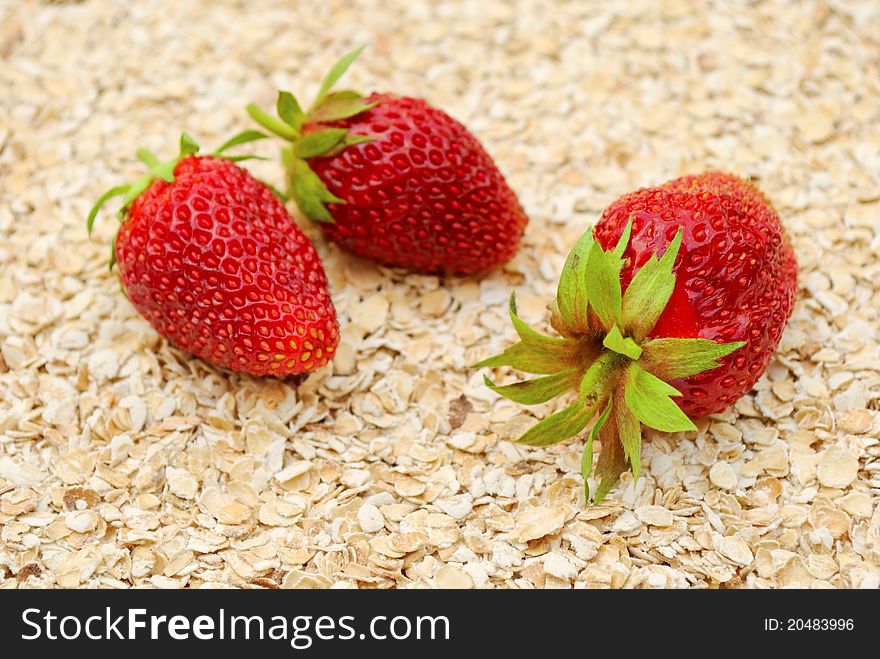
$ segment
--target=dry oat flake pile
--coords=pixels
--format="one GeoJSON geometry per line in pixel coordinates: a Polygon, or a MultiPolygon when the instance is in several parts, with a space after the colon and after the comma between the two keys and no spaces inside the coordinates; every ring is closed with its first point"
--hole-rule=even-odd
{"type": "MultiPolygon", "coordinates": [[[[454,587],[471,588],[600,588],[880,587],[880,22],[880,4],[873,0],[556,2],[552,10],[539,0],[468,2],[310,0],[245,3],[221,0],[151,2],[0,0],[0,587],[325,588],[454,587]],[[334,362],[301,381],[251,378],[214,369],[166,344],[124,297],[106,261],[114,223],[107,216],[89,239],[84,226],[89,207],[108,186],[140,175],[135,147],[171,154],[183,129],[211,148],[250,124],[244,108],[248,101],[271,107],[277,89],[313,90],[336,57],[361,43],[369,46],[345,80],[351,87],[420,95],[464,122],[494,157],[531,218],[521,250],[507,265],[482,277],[440,278],[387,269],[342,253],[298,216],[324,261],[342,332],[334,362]],[[801,267],[799,300],[775,358],[755,388],[725,413],[700,420],[696,433],[646,433],[639,481],[626,474],[600,505],[584,506],[580,441],[533,449],[509,441],[568,401],[522,408],[487,389],[473,364],[511,345],[506,297],[515,290],[522,319],[543,331],[558,275],[570,248],[610,202],[630,190],[710,168],[752,177],[774,203],[789,233],[801,267]]],[[[257,177],[282,186],[276,146],[266,141],[253,148],[276,161],[244,163],[257,177]]]]}

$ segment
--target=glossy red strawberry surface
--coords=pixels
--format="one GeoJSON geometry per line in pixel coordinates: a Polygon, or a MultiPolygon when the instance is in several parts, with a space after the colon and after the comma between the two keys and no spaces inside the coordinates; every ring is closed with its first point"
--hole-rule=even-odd
{"type": "Polygon", "coordinates": [[[173,182],[157,179],[133,202],[116,238],[115,251],[121,280],[127,296],[142,315],[172,344],[220,367],[256,375],[285,375],[307,372],[322,366],[332,357],[338,340],[338,327],[325,276],[316,251],[271,190],[232,162],[219,158],[188,155],[176,163],[173,182]]]}
{"type": "Polygon", "coordinates": [[[721,411],[751,389],[766,368],[780,340],[784,326],[793,311],[797,288],[797,263],[776,213],[761,193],[748,182],[728,174],[713,172],[696,176],[683,177],[657,187],[638,190],[620,198],[605,211],[593,234],[606,250],[614,247],[628,221],[632,217],[632,236],[623,258],[627,259],[621,278],[624,288],[651,254],[663,252],[680,226],[684,235],[675,268],[677,276],[674,293],[650,335],[656,337],[698,337],[722,342],[747,341],[747,345],[722,360],[720,367],[670,383],[684,395],[675,400],[688,416],[696,417],[721,411]]]}
{"type": "Polygon", "coordinates": [[[305,132],[330,126],[347,128],[350,135],[370,137],[371,141],[346,147],[337,154],[309,159],[309,165],[332,193],[346,202],[327,205],[335,223],[320,223],[328,238],[354,254],[388,265],[421,271],[465,274],[486,271],[510,259],[515,253],[528,220],[515,195],[489,155],[465,127],[440,110],[419,99],[375,93],[364,100],[378,105],[353,117],[318,126],[306,126],[305,132]]]}

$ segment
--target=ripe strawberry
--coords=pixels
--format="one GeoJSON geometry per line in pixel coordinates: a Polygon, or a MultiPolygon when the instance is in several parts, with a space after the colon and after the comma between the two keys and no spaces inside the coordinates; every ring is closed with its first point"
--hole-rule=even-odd
{"type": "Polygon", "coordinates": [[[585,486],[592,467],[592,441],[598,436],[603,442],[597,470],[602,479],[593,501],[601,501],[629,462],[637,479],[640,466],[641,424],[667,432],[696,429],[690,418],[724,410],[750,389],[766,369],[794,306],[797,284],[797,264],[778,217],[762,194],[749,183],[728,174],[715,172],[680,178],[658,187],[634,191],[611,204],[592,233],[587,232],[574,247],[564,267],[550,321],[562,338],[547,337],[529,329],[517,316],[513,295],[509,311],[521,342],[477,366],[507,366],[546,376],[506,386],[486,385],[506,397],[524,404],[538,404],[574,388],[580,393],[577,402],[533,426],[519,441],[531,445],[548,445],[578,434],[595,418],[587,439],[582,464],[585,486]]]}
{"type": "Polygon", "coordinates": [[[521,206],[489,155],[463,125],[421,99],[374,93],[366,98],[352,91],[330,92],[331,87],[360,53],[360,49],[342,58],[326,77],[315,103],[306,114],[288,92],[279,93],[277,109],[281,123],[252,105],[247,110],[261,126],[293,143],[283,152],[292,196],[305,216],[319,223],[328,238],[352,253],[384,264],[426,272],[469,274],[489,270],[514,256],[528,220],[521,206]]]}
{"type": "Polygon", "coordinates": [[[87,219],[90,233],[99,208],[112,196],[124,195],[111,266],[116,262],[123,289],[136,308],[166,340],[214,365],[259,376],[307,373],[329,362],[338,343],[338,327],[323,268],[313,246],[294,223],[275,193],[233,162],[245,157],[226,158],[221,153],[231,146],[263,137],[257,131],[248,131],[232,139],[210,156],[197,156],[198,147],[184,133],[178,158],[163,164],[143,149],[137,155],[151,170],[134,184],[115,187],[100,198],[87,219]]]}

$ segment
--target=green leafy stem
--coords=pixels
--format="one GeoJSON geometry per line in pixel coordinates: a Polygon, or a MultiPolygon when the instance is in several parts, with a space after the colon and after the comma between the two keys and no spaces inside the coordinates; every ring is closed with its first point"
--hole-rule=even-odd
{"type": "Polygon", "coordinates": [[[287,173],[289,193],[306,217],[313,221],[332,223],[334,219],[327,207],[328,204],[344,204],[345,200],[333,194],[307,163],[310,158],[334,156],[347,147],[370,141],[370,136],[354,134],[343,128],[325,126],[330,123],[353,117],[376,106],[376,102],[366,102],[360,93],[349,90],[333,92],[332,88],[363,50],[362,46],[345,55],[337,61],[322,81],[317,97],[307,112],[303,110],[294,95],[287,91],[279,91],[276,104],[277,119],[254,104],[247,105],[247,112],[261,127],[289,143],[282,151],[282,160],[287,173]]]}
{"type": "Polygon", "coordinates": [[[551,310],[551,323],[561,336],[553,337],[536,332],[518,317],[514,294],[510,294],[509,315],[520,340],[498,355],[477,363],[476,367],[509,367],[542,377],[500,386],[484,377],[487,386],[499,394],[525,406],[543,403],[567,392],[577,391],[577,399],[569,406],[537,423],[516,441],[533,446],[547,446],[578,435],[589,427],[581,460],[586,500],[590,498],[588,479],[592,471],[594,439],[603,443],[596,470],[601,482],[593,496],[593,502],[601,502],[629,463],[635,480],[640,476],[642,425],[666,432],[695,430],[695,426],[673,399],[682,395],[668,381],[692,376],[720,366],[720,360],[746,344],[742,342],[721,343],[701,338],[658,338],[649,336],[668,303],[677,280],[673,270],[683,237],[680,228],[660,258],[653,254],[635,274],[624,292],[619,278],[625,263],[623,256],[631,234],[631,219],[614,249],[605,251],[589,230],[577,242],[565,262],[551,310]]]}
{"type": "MultiPolygon", "coordinates": [[[[174,172],[179,162],[185,157],[198,153],[201,147],[185,132],[180,135],[179,151],[176,157],[168,161],[162,162],[150,151],[142,148],[136,152],[137,157],[149,169],[144,175],[132,183],[115,186],[103,193],[91,208],[87,218],[87,232],[91,235],[98,213],[107,201],[118,196],[122,197],[117,217],[120,223],[125,221],[132,203],[149,188],[153,181],[160,179],[170,183],[174,181],[174,172]]],[[[246,130],[232,137],[211,153],[212,156],[236,162],[249,159],[263,159],[258,156],[248,155],[228,156],[226,151],[237,146],[266,138],[265,134],[255,130],[246,130]]],[[[110,269],[115,265],[115,240],[111,246],[110,269]]]]}

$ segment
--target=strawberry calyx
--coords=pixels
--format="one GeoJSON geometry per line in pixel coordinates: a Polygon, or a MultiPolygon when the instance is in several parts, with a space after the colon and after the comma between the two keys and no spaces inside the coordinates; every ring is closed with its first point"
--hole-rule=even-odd
{"type": "Polygon", "coordinates": [[[309,158],[333,156],[349,146],[370,141],[368,136],[352,134],[345,128],[325,127],[326,124],[352,117],[375,107],[378,103],[365,101],[362,94],[351,90],[331,91],[333,86],[366,47],[362,46],[341,57],[331,69],[323,80],[316,98],[307,111],[303,110],[294,95],[286,91],[279,91],[276,106],[277,119],[254,104],[247,105],[247,112],[261,127],[290,143],[282,152],[282,161],[287,172],[289,192],[305,215],[312,221],[333,223],[334,219],[327,208],[326,204],[342,204],[346,201],[333,194],[308,165],[309,158]]]}
{"type": "Polygon", "coordinates": [[[514,293],[510,296],[509,315],[520,340],[500,354],[475,364],[475,368],[507,366],[542,377],[500,386],[484,376],[485,384],[498,394],[525,405],[542,403],[574,390],[578,400],[528,429],[517,441],[531,446],[547,446],[575,436],[590,426],[584,446],[581,468],[587,502],[590,498],[588,479],[592,471],[594,439],[603,442],[596,470],[600,481],[592,500],[596,504],[606,496],[628,464],[637,481],[641,459],[642,425],[669,433],[697,429],[672,398],[682,395],[668,381],[693,376],[720,366],[719,360],[744,346],[745,342],[718,343],[709,339],[651,337],[651,332],[670,300],[677,279],[673,271],[683,237],[680,227],[660,258],[653,254],[634,276],[624,292],[619,278],[626,262],[623,257],[631,234],[631,218],[614,250],[604,250],[589,230],[578,240],[565,262],[554,301],[550,304],[551,325],[561,336],[553,337],[536,332],[518,318],[514,293]]]}
{"type": "MultiPolygon", "coordinates": [[[[137,198],[146,191],[155,180],[160,179],[170,183],[174,181],[174,172],[179,162],[187,157],[199,153],[200,146],[184,131],[180,136],[178,156],[162,163],[150,150],[141,148],[136,151],[137,158],[148,167],[148,171],[141,177],[132,183],[115,186],[102,194],[90,210],[87,219],[87,232],[91,235],[97,215],[105,203],[115,196],[122,196],[121,203],[116,215],[121,224],[126,221],[130,207],[137,198]]],[[[249,159],[263,159],[259,156],[247,155],[230,156],[225,154],[227,150],[239,145],[266,138],[265,134],[255,130],[246,130],[232,137],[210,154],[211,156],[236,162],[249,159]]],[[[115,263],[115,239],[114,237],[109,265],[111,270],[115,263]]]]}

